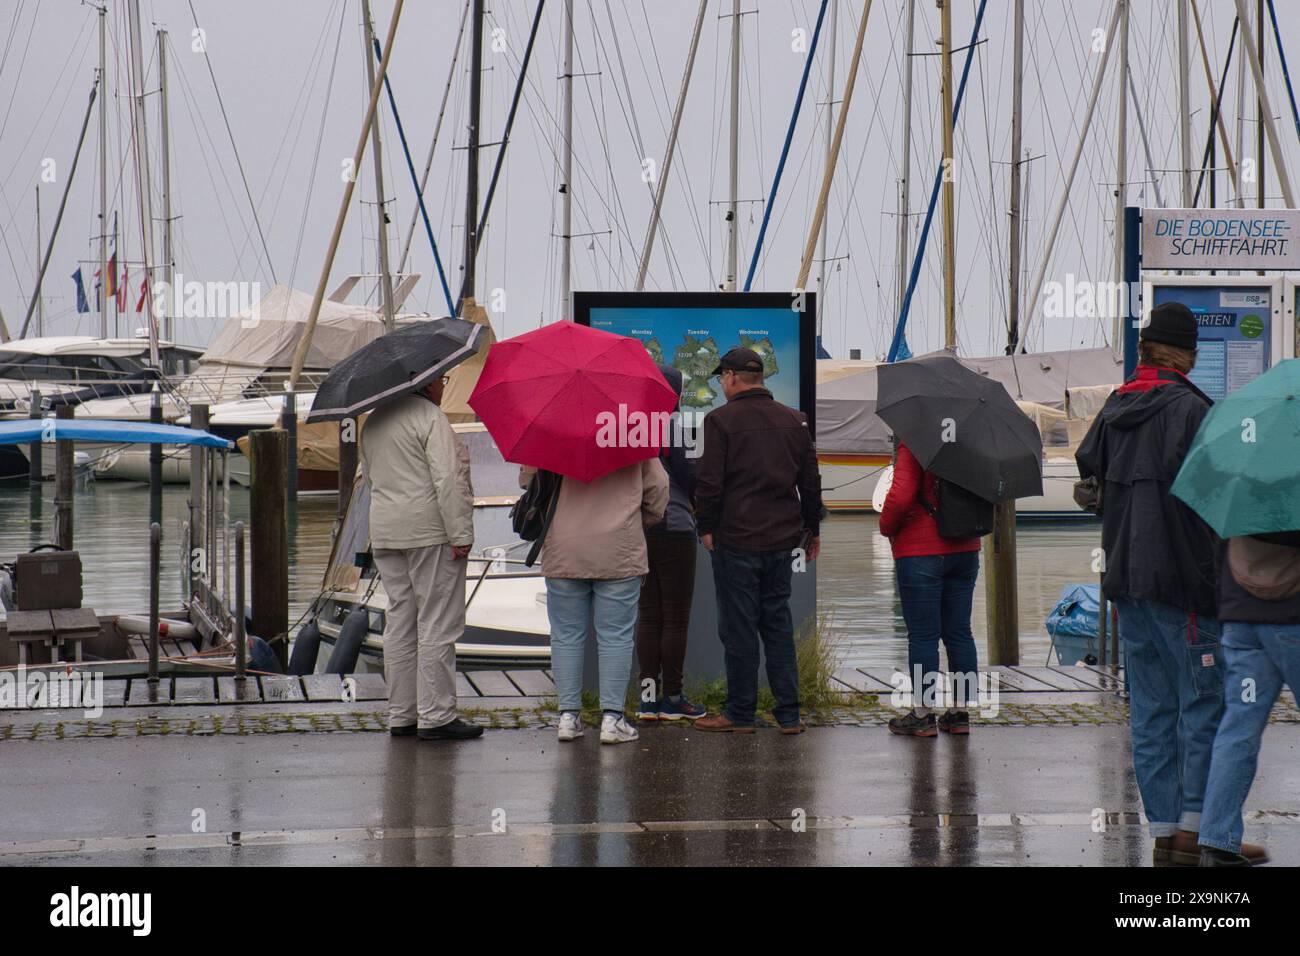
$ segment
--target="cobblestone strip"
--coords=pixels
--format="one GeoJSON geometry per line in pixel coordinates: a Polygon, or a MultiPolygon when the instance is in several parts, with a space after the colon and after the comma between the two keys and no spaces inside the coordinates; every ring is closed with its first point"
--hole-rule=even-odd
{"type": "MultiPolygon", "coordinates": [[[[18,711],[7,722],[0,713],[0,741],[173,736],[198,737],[221,735],[251,736],[268,734],[386,732],[388,719],[382,710],[347,710],[333,708],[322,710],[280,711],[259,713],[255,710],[182,715],[172,711],[160,714],[93,719],[46,717],[23,721],[18,711]]],[[[972,711],[972,725],[996,727],[1097,726],[1126,724],[1128,720],[1127,702],[1109,695],[1094,702],[1061,704],[1001,703],[994,715],[972,711]]],[[[861,698],[832,708],[804,713],[807,724],[814,727],[859,726],[882,726],[897,712],[871,698],[861,698]]],[[[490,729],[530,729],[555,727],[559,714],[551,708],[505,710],[462,710],[461,717],[490,729]]],[[[1270,717],[1271,723],[1300,724],[1300,710],[1286,698],[1276,704],[1270,717]]],[[[666,731],[685,731],[691,728],[687,721],[659,724],[666,731]]],[[[759,716],[759,725],[775,727],[770,717],[759,716]]],[[[598,720],[597,714],[583,715],[591,724],[598,720]]]]}

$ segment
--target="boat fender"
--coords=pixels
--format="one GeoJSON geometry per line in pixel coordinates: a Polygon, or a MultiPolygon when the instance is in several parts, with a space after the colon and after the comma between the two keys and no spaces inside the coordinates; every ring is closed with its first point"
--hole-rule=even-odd
{"type": "Polygon", "coordinates": [[[299,631],[293,643],[289,665],[289,674],[296,676],[302,676],[314,673],[319,654],[321,635],[316,619],[312,617],[299,631]]]}
{"type": "Polygon", "coordinates": [[[363,607],[358,607],[349,613],[340,630],[324,673],[343,675],[355,673],[362,645],[368,632],[369,612],[363,607]]]}
{"type": "Polygon", "coordinates": [[[248,652],[247,665],[249,669],[267,673],[278,674],[283,673],[277,657],[269,643],[262,638],[251,634],[247,634],[248,652]]]}

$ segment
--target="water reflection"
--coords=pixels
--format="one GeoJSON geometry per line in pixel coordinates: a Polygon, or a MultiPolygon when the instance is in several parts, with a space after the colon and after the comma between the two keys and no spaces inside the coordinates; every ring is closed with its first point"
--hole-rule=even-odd
{"type": "MultiPolygon", "coordinates": [[[[853,666],[890,666],[906,662],[906,639],[888,542],[879,533],[875,515],[830,517],[823,527],[823,557],[818,563],[818,599],[843,647],[843,662],[853,666]]],[[[103,481],[78,486],[75,497],[75,543],[83,559],[85,603],[101,613],[140,613],[147,609],[149,494],[144,484],[103,481]]],[[[1095,581],[1092,550],[1100,544],[1100,525],[1030,525],[1018,528],[1018,565],[1022,662],[1044,664],[1050,642],[1042,624],[1065,584],[1095,581]]],[[[290,621],[295,623],[317,595],[328,558],[336,510],[335,497],[303,497],[290,512],[290,621]]],[[[20,481],[0,484],[0,561],[53,539],[54,531],[53,485],[49,481],[37,488],[20,481]]],[[[185,526],[188,516],[188,487],[171,484],[163,491],[163,608],[177,608],[183,594],[185,526]]],[[[983,573],[975,592],[973,626],[982,661],[987,658],[983,573]]],[[[231,522],[248,519],[248,490],[234,486],[231,492],[231,522]]]]}

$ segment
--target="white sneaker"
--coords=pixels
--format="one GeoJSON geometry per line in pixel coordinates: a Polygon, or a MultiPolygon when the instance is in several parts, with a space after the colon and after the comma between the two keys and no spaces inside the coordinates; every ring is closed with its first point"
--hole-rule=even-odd
{"type": "Polygon", "coordinates": [[[639,739],[639,732],[620,715],[605,714],[602,719],[600,740],[602,744],[615,744],[635,741],[639,739]]]}
{"type": "Polygon", "coordinates": [[[565,712],[561,714],[558,730],[558,737],[560,741],[571,741],[583,736],[584,732],[583,725],[580,717],[577,713],[565,712]]]}

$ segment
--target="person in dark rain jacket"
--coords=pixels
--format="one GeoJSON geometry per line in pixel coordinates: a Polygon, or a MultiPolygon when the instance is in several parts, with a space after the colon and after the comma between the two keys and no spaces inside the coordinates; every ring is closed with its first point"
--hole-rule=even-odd
{"type": "Polygon", "coordinates": [[[1198,835],[1215,734],[1224,710],[1224,685],[1217,600],[1220,542],[1210,527],[1169,491],[1212,401],[1187,378],[1196,360],[1198,321],[1187,306],[1173,302],[1154,307],[1139,337],[1139,362],[1134,374],[1110,396],[1075,455],[1082,480],[1094,480],[1102,524],[1103,589],[1117,608],[1129,690],[1134,771],[1155,846],[1153,858],[1156,864],[1199,865],[1198,835]]]}

